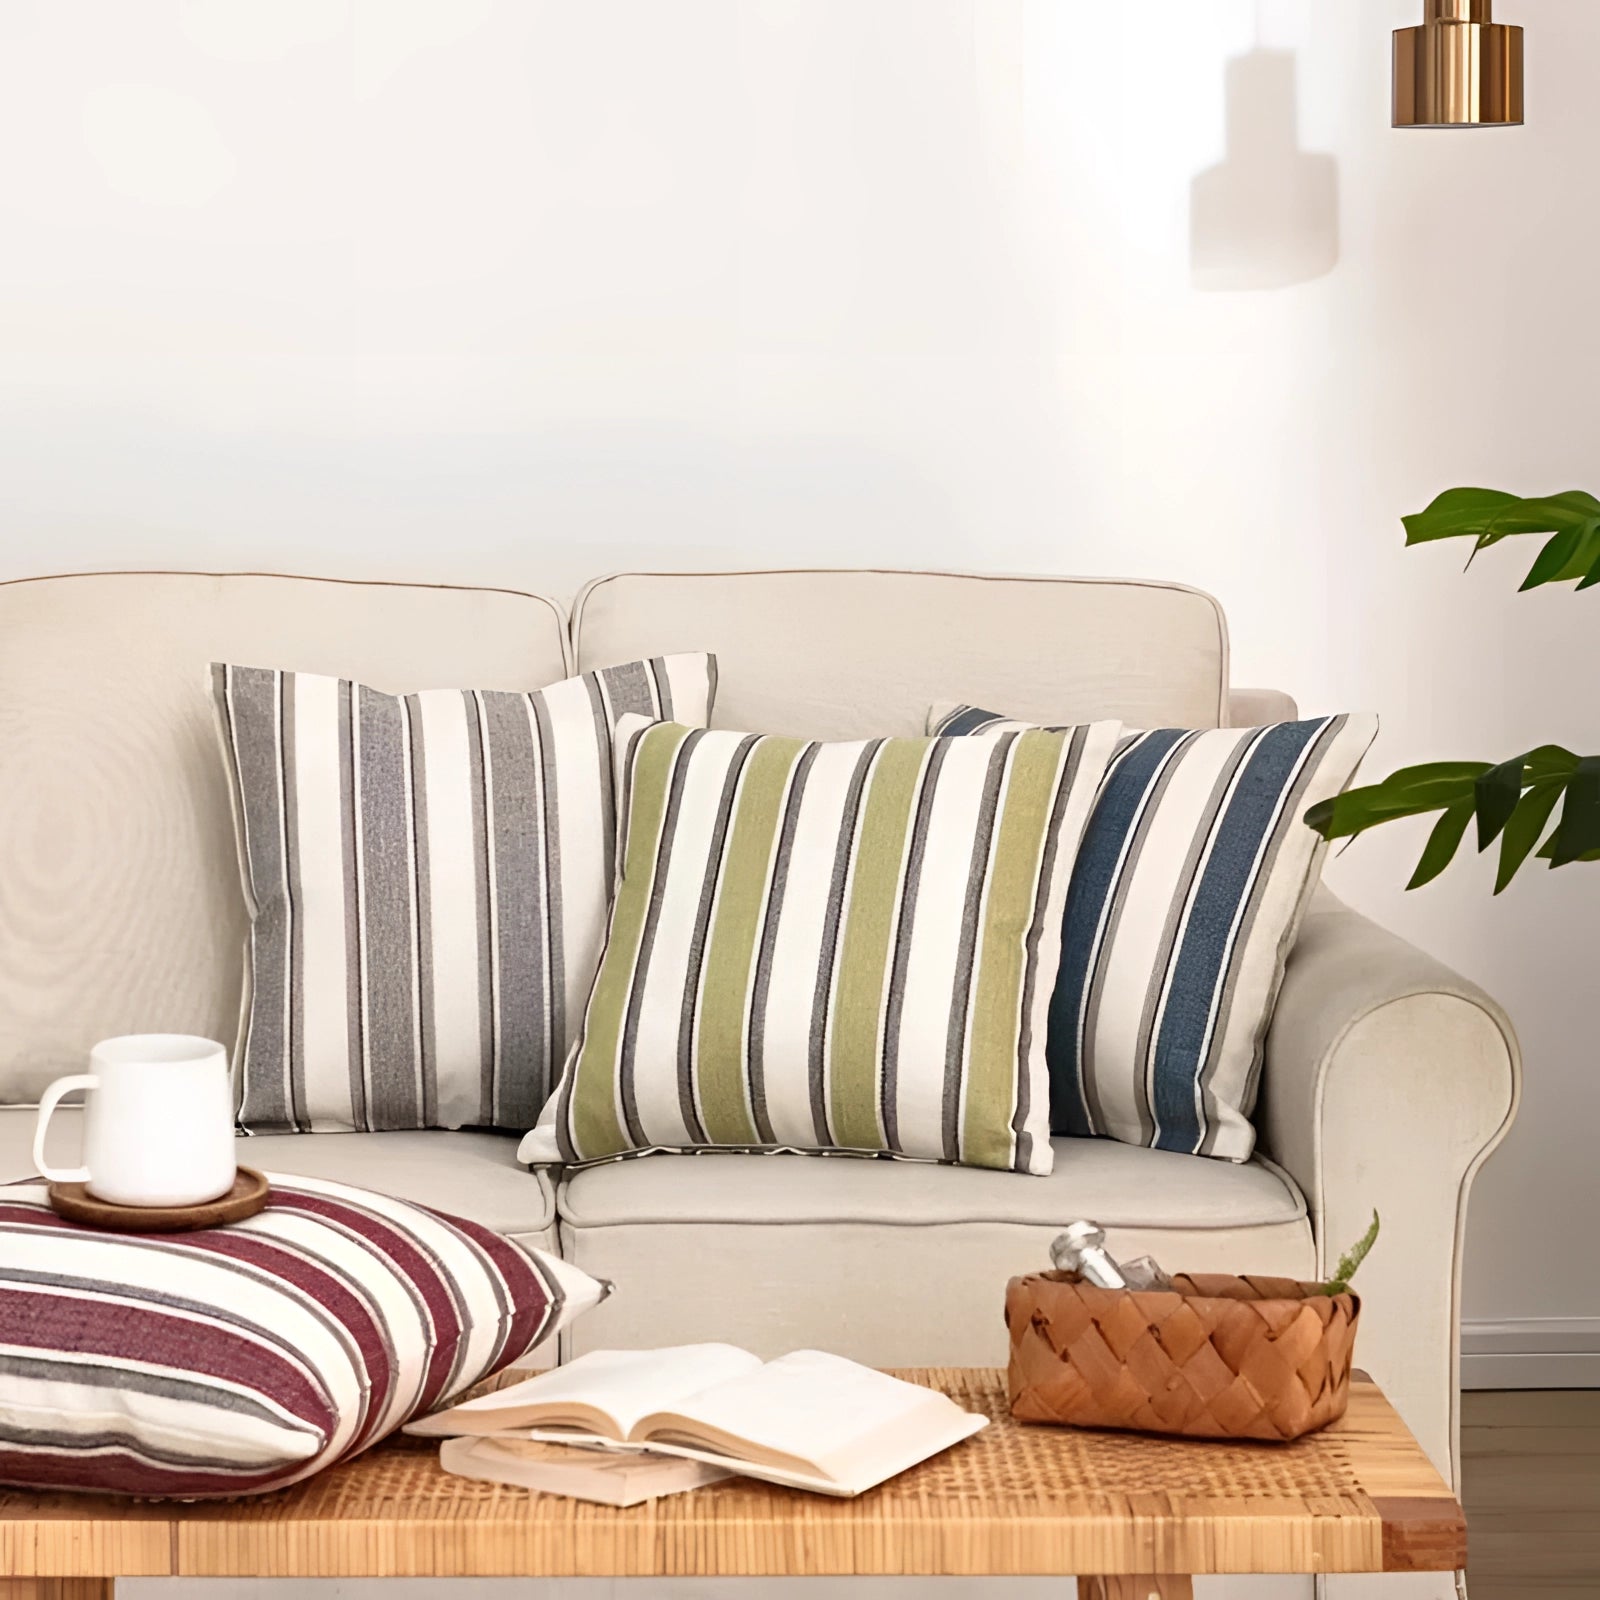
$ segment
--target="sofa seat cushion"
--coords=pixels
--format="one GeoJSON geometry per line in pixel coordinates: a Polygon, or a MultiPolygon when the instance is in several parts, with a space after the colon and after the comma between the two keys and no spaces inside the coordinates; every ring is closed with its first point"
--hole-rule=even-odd
{"type": "Polygon", "coordinates": [[[428,1130],[387,1133],[254,1136],[239,1142],[239,1159],[254,1167],[308,1176],[332,1178],[390,1192],[431,1208],[447,1210],[527,1243],[542,1244],[555,1219],[553,1186],[543,1174],[531,1172],[516,1160],[517,1136],[489,1132],[428,1130]]]}
{"type": "Polygon", "coordinates": [[[1002,1299],[1009,1276],[1046,1267],[1051,1239],[1071,1219],[1088,1216],[1106,1225],[1111,1251],[1128,1256],[1149,1252],[1174,1270],[1251,1272],[1303,1277],[1316,1271],[1315,1246],[1303,1198],[1286,1174],[1260,1158],[1236,1165],[1106,1141],[1057,1138],[1053,1173],[1045,1177],[850,1157],[751,1155],[650,1156],[572,1172],[557,1190],[563,1258],[615,1283],[618,1292],[570,1331],[567,1351],[724,1339],[769,1356],[814,1345],[878,1365],[999,1365],[1007,1358],[1002,1299]]]}
{"type": "MultiPolygon", "coordinates": [[[[263,1170],[348,1183],[395,1195],[427,1207],[452,1213],[536,1247],[553,1248],[554,1196],[546,1176],[532,1173],[516,1161],[517,1138],[513,1135],[432,1130],[365,1134],[345,1133],[257,1136],[238,1140],[239,1162],[263,1170]]],[[[0,1184],[33,1175],[31,1148],[36,1111],[30,1107],[0,1108],[0,1184]]],[[[54,1115],[50,1136],[50,1157],[74,1165],[80,1145],[80,1109],[67,1106],[54,1115]]]]}
{"type": "Polygon", "coordinates": [[[1305,1201],[1286,1174],[1262,1160],[1230,1165],[1094,1139],[1053,1138],[1056,1159],[1052,1173],[1043,1180],[1020,1182],[1014,1174],[925,1163],[894,1163],[863,1158],[774,1155],[656,1156],[590,1167],[565,1178],[557,1203],[563,1221],[579,1228],[656,1222],[757,1223],[878,1223],[903,1226],[988,1222],[1057,1228],[1082,1215],[1107,1225],[1189,1229],[1287,1223],[1305,1218],[1305,1201]]]}

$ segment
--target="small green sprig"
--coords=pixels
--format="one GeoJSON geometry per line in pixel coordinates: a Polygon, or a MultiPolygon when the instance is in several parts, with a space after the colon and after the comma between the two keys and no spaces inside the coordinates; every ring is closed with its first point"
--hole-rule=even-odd
{"type": "Polygon", "coordinates": [[[1371,1224],[1361,1240],[1342,1256],[1331,1279],[1325,1284],[1323,1292],[1331,1297],[1348,1292],[1350,1288],[1350,1281],[1376,1242],[1380,1229],[1379,1214],[1374,1210],[1371,1224]]]}

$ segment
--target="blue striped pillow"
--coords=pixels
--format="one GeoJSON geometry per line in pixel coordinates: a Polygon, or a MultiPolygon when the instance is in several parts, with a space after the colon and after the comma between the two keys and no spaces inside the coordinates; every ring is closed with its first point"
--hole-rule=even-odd
{"type": "MultiPolygon", "coordinates": [[[[1301,820],[1307,807],[1346,788],[1377,732],[1377,717],[1359,713],[1244,729],[1128,731],[1107,770],[1071,878],[1064,917],[1061,962],[1050,1010],[1047,1048],[1053,1131],[1236,1160],[1248,1159],[1255,1140],[1251,1123],[1267,1027],[1302,914],[1319,875],[1323,843],[1301,820]]],[[[933,707],[928,732],[943,735],[985,734],[1026,726],[975,707],[933,707]]]]}

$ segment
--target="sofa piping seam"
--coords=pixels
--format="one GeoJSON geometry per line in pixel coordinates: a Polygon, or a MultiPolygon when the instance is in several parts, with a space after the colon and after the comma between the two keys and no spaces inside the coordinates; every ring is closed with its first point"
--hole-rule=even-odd
{"type": "MultiPolygon", "coordinates": [[[[829,1216],[786,1216],[767,1220],[710,1216],[682,1216],[587,1222],[562,1209],[558,1193],[556,1215],[561,1223],[591,1231],[615,1228],[644,1228],[681,1226],[706,1227],[763,1228],[792,1226],[897,1228],[911,1230],[960,1227],[1009,1227],[1034,1229],[1058,1225],[1045,1220],[991,1219],[966,1217],[917,1221],[829,1216]]],[[[1196,1233],[1212,1233],[1228,1229],[1286,1228],[1304,1223],[1310,1226],[1309,1210],[1302,1210],[1294,1215],[1246,1222],[1232,1221],[1209,1226],[1183,1222],[1147,1221],[1106,1223],[1107,1228],[1196,1233]]]]}

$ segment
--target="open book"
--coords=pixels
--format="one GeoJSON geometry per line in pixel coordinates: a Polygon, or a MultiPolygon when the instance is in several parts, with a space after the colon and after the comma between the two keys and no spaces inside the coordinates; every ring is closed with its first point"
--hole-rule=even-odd
{"type": "Polygon", "coordinates": [[[546,1493],[623,1507],[698,1488],[732,1476],[731,1469],[653,1451],[606,1449],[543,1442],[515,1436],[447,1437],[440,1446],[440,1466],[448,1472],[473,1479],[515,1485],[546,1493]]]}
{"type": "Polygon", "coordinates": [[[768,1362],[730,1345],[702,1344],[647,1351],[603,1351],[409,1424],[406,1432],[434,1436],[499,1435],[661,1452],[722,1466],[748,1476],[838,1496],[855,1496],[981,1430],[988,1418],[964,1412],[944,1395],[824,1352],[801,1350],[768,1362]]]}

